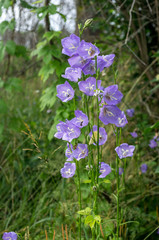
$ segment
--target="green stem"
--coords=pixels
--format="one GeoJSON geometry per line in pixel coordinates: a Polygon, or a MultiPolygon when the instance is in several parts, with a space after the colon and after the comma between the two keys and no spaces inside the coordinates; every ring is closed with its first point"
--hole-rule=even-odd
{"type": "MultiPolygon", "coordinates": [[[[117,188],[117,240],[119,239],[119,158],[117,154],[116,155],[116,174],[117,188]]],[[[119,143],[119,139],[118,128],[116,130],[116,147],[117,147],[119,143]]]]}
{"type": "MultiPolygon", "coordinates": [[[[82,209],[81,202],[81,187],[80,174],[79,167],[79,163],[76,159],[77,172],[78,184],[78,199],[79,209],[81,210],[82,209]]],[[[79,240],[81,240],[81,214],[79,217],[79,240]]]]}

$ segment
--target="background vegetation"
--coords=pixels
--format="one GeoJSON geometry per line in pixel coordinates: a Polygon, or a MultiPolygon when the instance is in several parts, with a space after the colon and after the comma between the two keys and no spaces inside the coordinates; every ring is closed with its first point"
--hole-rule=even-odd
{"type": "MultiPolygon", "coordinates": [[[[114,65],[101,76],[107,86],[113,83],[114,73],[117,77],[117,81],[124,96],[123,110],[130,108],[135,108],[135,116],[128,119],[129,123],[123,132],[123,143],[126,138],[129,144],[136,144],[136,156],[129,162],[126,177],[126,188],[121,195],[122,218],[123,222],[134,221],[139,223],[131,223],[121,226],[120,231],[122,239],[142,240],[159,225],[159,211],[158,207],[159,183],[158,148],[152,149],[148,146],[149,142],[159,130],[159,116],[158,112],[159,96],[158,92],[159,86],[159,6],[158,1],[139,0],[115,1],[96,0],[60,1],[56,4],[48,0],[42,1],[20,0],[1,0],[0,5],[1,22],[0,27],[0,88],[1,92],[0,103],[0,151],[1,155],[0,166],[0,233],[7,231],[15,231],[19,233],[19,239],[31,239],[35,240],[52,239],[55,232],[55,239],[62,239],[65,230],[66,239],[77,239],[77,223],[76,225],[78,207],[74,179],[66,180],[61,178],[60,170],[64,162],[64,151],[65,145],[53,138],[57,122],[71,117],[73,109],[68,104],[64,106],[56,97],[56,85],[65,81],[61,76],[68,65],[66,57],[61,54],[61,39],[67,36],[72,32],[78,33],[78,23],[84,23],[86,19],[93,18],[93,23],[83,34],[84,39],[96,44],[100,49],[103,55],[113,53],[117,54],[114,65]],[[148,170],[145,175],[140,172],[140,166],[143,162],[148,164],[148,170]],[[137,139],[133,139],[129,133],[136,130],[139,136],[137,139]]],[[[99,202],[102,220],[102,239],[110,239],[115,227],[114,222],[109,220],[115,218],[116,210],[115,200],[113,196],[115,189],[115,179],[112,173],[110,177],[111,184],[105,184],[101,186],[99,202]]],[[[105,155],[109,163],[115,159],[113,150],[115,145],[111,130],[109,130],[109,142],[105,148],[105,155]]],[[[83,209],[90,203],[90,192],[86,183],[82,183],[83,201],[83,209]]],[[[84,239],[89,239],[89,228],[83,232],[84,239]]],[[[156,231],[148,238],[153,240],[158,238],[156,231]]]]}

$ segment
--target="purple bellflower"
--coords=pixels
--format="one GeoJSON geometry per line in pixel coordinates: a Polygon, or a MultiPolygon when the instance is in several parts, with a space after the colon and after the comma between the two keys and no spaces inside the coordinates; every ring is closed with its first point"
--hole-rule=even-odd
{"type": "Polygon", "coordinates": [[[74,176],[76,169],[76,164],[74,163],[67,162],[63,165],[65,166],[61,169],[61,174],[63,178],[70,178],[74,176]]]}
{"type": "Polygon", "coordinates": [[[67,127],[66,123],[65,123],[61,121],[60,122],[60,123],[56,125],[57,130],[57,134],[56,132],[54,136],[55,137],[59,139],[62,139],[63,136],[65,131],[67,128],[67,127]]]}
{"type": "MultiPolygon", "coordinates": [[[[94,77],[90,77],[88,78],[84,81],[81,81],[78,83],[80,91],[81,91],[87,95],[88,96],[93,96],[95,92],[96,88],[96,79],[94,77]]],[[[101,84],[101,80],[98,80],[97,83],[97,87],[100,88],[101,84]]]]}
{"type": "Polygon", "coordinates": [[[85,59],[88,59],[93,58],[99,54],[100,52],[98,48],[94,45],[91,43],[86,42],[83,40],[82,40],[79,47],[78,46],[77,52],[79,55],[85,59]]]}
{"type": "Polygon", "coordinates": [[[67,144],[67,148],[65,152],[65,156],[68,158],[66,161],[72,161],[73,159],[73,145],[68,143],[67,144]]]}
{"type": "Polygon", "coordinates": [[[115,150],[121,160],[123,158],[132,157],[133,155],[133,153],[135,149],[135,146],[131,145],[126,144],[128,143],[124,143],[119,146],[115,148],[115,150]]]}
{"type": "Polygon", "coordinates": [[[87,63],[88,64],[91,60],[92,59],[84,59],[80,56],[77,54],[68,59],[68,61],[71,67],[75,68],[79,68],[83,69],[87,63]]]}
{"type": "Polygon", "coordinates": [[[118,127],[124,127],[128,122],[125,114],[123,110],[121,113],[121,114],[120,118],[119,116],[115,125],[118,127]]]}
{"type": "Polygon", "coordinates": [[[112,64],[114,60],[115,54],[111,54],[107,55],[99,56],[97,58],[97,68],[101,69],[100,70],[101,73],[105,67],[106,68],[107,68],[112,65],[112,64]]]}
{"type": "Polygon", "coordinates": [[[100,170],[98,171],[102,174],[98,177],[101,178],[105,178],[111,171],[111,167],[109,166],[110,165],[103,162],[100,162],[100,170]]]}
{"type": "Polygon", "coordinates": [[[78,144],[76,148],[73,152],[73,156],[76,160],[80,161],[79,160],[88,156],[88,149],[87,144],[78,144]]]}
{"type": "Polygon", "coordinates": [[[127,109],[126,112],[129,117],[133,117],[134,113],[134,109],[133,108],[131,109],[127,109]]]}
{"type": "Polygon", "coordinates": [[[17,240],[17,236],[18,237],[16,233],[14,232],[5,232],[2,237],[3,240],[17,240]]]}
{"type": "MultiPolygon", "coordinates": [[[[99,145],[103,145],[107,140],[107,134],[104,128],[100,127],[99,128],[99,145]]],[[[91,132],[89,134],[89,135],[91,139],[90,138],[90,143],[88,144],[92,144],[96,145],[97,141],[97,134],[98,134],[97,130],[97,126],[95,124],[93,127],[93,133],[91,129],[91,132]]]]}
{"type": "Polygon", "coordinates": [[[133,138],[137,138],[138,136],[139,135],[135,132],[130,132],[130,133],[133,138]]]}
{"type": "Polygon", "coordinates": [[[66,141],[70,142],[74,139],[79,137],[81,133],[80,128],[79,128],[72,123],[72,122],[67,120],[66,123],[66,128],[64,129],[65,131],[63,135],[62,140],[66,140],[66,141]]]}
{"type": "Polygon", "coordinates": [[[142,164],[140,168],[142,173],[146,173],[148,167],[147,164],[142,164]]]}
{"type": "Polygon", "coordinates": [[[66,80],[64,84],[57,85],[57,97],[61,99],[62,102],[66,102],[70,100],[74,97],[74,91],[70,84],[69,84],[66,80]]]}
{"type": "Polygon", "coordinates": [[[114,105],[118,104],[121,100],[123,96],[123,94],[119,91],[118,90],[118,85],[112,85],[104,89],[103,96],[104,101],[109,105],[114,105]]]}
{"type": "Polygon", "coordinates": [[[63,46],[62,53],[66,55],[71,56],[75,55],[77,52],[77,50],[80,44],[80,38],[74,34],[69,35],[71,36],[65,38],[61,40],[62,46],[63,46]]]}
{"type": "Polygon", "coordinates": [[[95,60],[92,60],[90,61],[84,66],[82,70],[85,75],[91,74],[89,75],[91,75],[95,74],[96,70],[95,72],[95,60]]]}
{"type": "Polygon", "coordinates": [[[121,110],[116,106],[114,105],[104,105],[100,110],[99,119],[106,125],[110,123],[113,124],[118,125],[118,118],[121,118],[122,114],[121,110]]]}
{"type": "Polygon", "coordinates": [[[119,175],[122,175],[124,171],[125,170],[121,167],[119,167],[119,175]]]}
{"type": "Polygon", "coordinates": [[[151,139],[149,145],[150,148],[154,148],[157,147],[157,142],[153,139],[151,139]]]}
{"type": "Polygon", "coordinates": [[[89,120],[88,119],[87,115],[82,112],[83,111],[77,110],[76,109],[75,114],[76,117],[71,120],[72,123],[77,126],[77,127],[82,128],[88,125],[89,120]]]}
{"type": "Polygon", "coordinates": [[[60,76],[62,76],[62,77],[67,79],[73,82],[78,82],[78,79],[82,78],[81,77],[81,71],[83,71],[79,68],[74,68],[68,67],[67,69],[66,67],[65,74],[60,76]]]}

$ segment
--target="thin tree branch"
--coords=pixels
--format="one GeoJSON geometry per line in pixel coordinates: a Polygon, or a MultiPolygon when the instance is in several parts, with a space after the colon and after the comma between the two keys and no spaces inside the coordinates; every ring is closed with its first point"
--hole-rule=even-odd
{"type": "Polygon", "coordinates": [[[133,2],[129,11],[129,17],[130,15],[129,20],[129,22],[128,29],[125,41],[125,44],[127,44],[129,34],[132,21],[132,14],[133,8],[135,4],[135,1],[137,0],[133,0],[133,2]]]}

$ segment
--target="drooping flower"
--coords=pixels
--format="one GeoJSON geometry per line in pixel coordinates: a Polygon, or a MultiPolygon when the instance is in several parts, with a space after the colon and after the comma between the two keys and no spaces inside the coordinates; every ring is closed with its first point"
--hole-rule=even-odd
{"type": "Polygon", "coordinates": [[[147,164],[142,164],[140,168],[142,173],[146,173],[148,167],[147,164]]]}
{"type": "Polygon", "coordinates": [[[61,99],[62,102],[66,102],[72,99],[73,99],[74,95],[74,91],[70,84],[69,84],[66,80],[64,84],[57,85],[57,97],[61,99]]]}
{"type": "MultiPolygon", "coordinates": [[[[103,145],[107,140],[107,134],[104,128],[103,127],[99,127],[99,145],[103,145]]],[[[93,133],[91,129],[91,132],[89,133],[90,139],[91,137],[89,144],[93,144],[96,145],[97,143],[97,134],[98,134],[97,130],[97,126],[95,124],[93,127],[93,133]]]]}
{"type": "Polygon", "coordinates": [[[95,58],[94,57],[96,56],[100,53],[99,49],[94,45],[91,43],[86,42],[83,40],[82,40],[77,50],[77,53],[82,57],[85,59],[95,58]]]}
{"type": "MultiPolygon", "coordinates": [[[[81,91],[87,95],[88,96],[93,96],[95,92],[96,88],[96,79],[94,77],[90,77],[88,78],[84,81],[81,81],[78,83],[80,91],[81,91]]],[[[101,82],[101,80],[98,80],[97,83],[97,87],[100,88],[101,82]]]]}
{"type": "Polygon", "coordinates": [[[89,121],[87,115],[85,114],[81,111],[80,110],[76,110],[75,112],[75,116],[77,116],[71,120],[72,123],[77,126],[77,127],[82,128],[85,126],[87,126],[89,121]]]}
{"type": "Polygon", "coordinates": [[[122,111],[120,117],[119,116],[115,125],[118,127],[124,127],[128,122],[125,114],[124,111],[122,111]]]}
{"type": "Polygon", "coordinates": [[[127,109],[126,112],[129,117],[133,117],[134,113],[134,109],[133,108],[131,109],[127,109]]]}
{"type": "Polygon", "coordinates": [[[76,160],[80,161],[79,160],[88,156],[88,149],[87,144],[78,144],[76,148],[73,152],[73,156],[76,160]]]}
{"type": "Polygon", "coordinates": [[[61,121],[60,122],[60,123],[56,125],[57,130],[57,134],[56,132],[54,136],[55,137],[59,139],[62,139],[63,136],[65,131],[67,128],[67,127],[66,123],[65,123],[61,121]]]}
{"type": "Polygon", "coordinates": [[[67,143],[67,148],[65,152],[65,155],[68,159],[65,161],[72,161],[73,159],[73,148],[72,144],[67,143]]]}
{"type": "Polygon", "coordinates": [[[110,165],[103,162],[100,162],[100,170],[98,171],[102,174],[98,177],[101,178],[105,178],[111,171],[111,167],[109,166],[110,165]]]}
{"type": "Polygon", "coordinates": [[[119,175],[122,175],[124,171],[125,170],[121,167],[119,167],[119,175]]]}
{"type": "Polygon", "coordinates": [[[62,46],[63,46],[62,53],[66,55],[71,56],[75,55],[77,52],[77,50],[79,46],[80,42],[80,38],[74,34],[69,35],[71,36],[65,38],[61,40],[62,46]]]}
{"type": "Polygon", "coordinates": [[[97,58],[97,68],[101,69],[100,70],[101,73],[105,67],[106,68],[107,68],[112,65],[112,64],[114,60],[115,54],[111,54],[107,55],[99,56],[97,58]]]}
{"type": "Polygon", "coordinates": [[[122,113],[120,109],[117,106],[113,105],[104,105],[100,110],[99,119],[106,125],[110,123],[113,124],[118,125],[118,121],[120,121],[117,119],[122,117],[122,113]]]}
{"type": "Polygon", "coordinates": [[[112,85],[104,89],[103,96],[104,101],[109,105],[114,105],[118,104],[121,100],[123,96],[123,94],[119,91],[118,90],[118,85],[112,85]]]}
{"type": "Polygon", "coordinates": [[[77,54],[68,59],[68,61],[71,67],[75,68],[79,68],[83,69],[87,63],[88,64],[91,60],[92,59],[84,59],[80,56],[77,54]]]}
{"type": "Polygon", "coordinates": [[[66,67],[65,74],[60,76],[62,76],[62,77],[67,79],[73,82],[78,82],[78,79],[82,78],[81,77],[81,71],[83,71],[79,68],[74,68],[68,67],[67,69],[66,67]]]}
{"type": "Polygon", "coordinates": [[[92,60],[88,62],[82,69],[83,73],[86,75],[90,74],[91,75],[95,74],[96,70],[95,72],[95,60],[92,60]]]}
{"type": "Polygon", "coordinates": [[[132,157],[133,155],[133,153],[135,149],[135,146],[131,145],[126,144],[128,143],[124,143],[119,146],[115,148],[115,150],[121,160],[123,158],[132,157]]]}
{"type": "Polygon", "coordinates": [[[74,163],[67,162],[63,165],[65,166],[61,169],[61,174],[63,178],[69,178],[74,176],[76,169],[76,164],[74,163]]]}
{"type": "Polygon", "coordinates": [[[135,132],[130,132],[130,133],[133,138],[137,138],[138,136],[139,135],[135,132]]]}
{"type": "Polygon", "coordinates": [[[56,127],[58,132],[56,133],[55,133],[54,137],[58,138],[59,139],[65,140],[69,142],[70,142],[74,139],[79,137],[81,132],[79,127],[75,126],[72,122],[67,120],[66,123],[62,122],[58,123],[56,127]]]}
{"type": "Polygon", "coordinates": [[[70,142],[74,139],[79,137],[81,133],[80,128],[76,126],[70,121],[67,120],[66,123],[66,128],[64,129],[64,133],[62,137],[62,140],[66,140],[66,141],[70,142]]]}
{"type": "Polygon", "coordinates": [[[16,233],[14,232],[5,232],[2,237],[3,240],[17,240],[17,236],[18,237],[16,233]]]}
{"type": "Polygon", "coordinates": [[[157,142],[153,139],[151,139],[149,145],[150,148],[154,148],[157,147],[157,142]]]}

